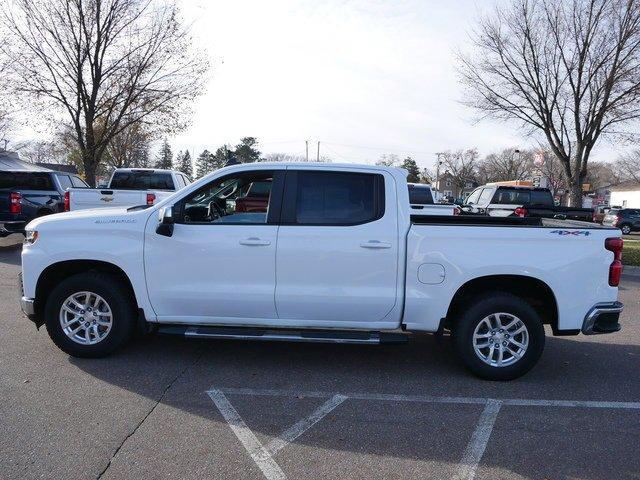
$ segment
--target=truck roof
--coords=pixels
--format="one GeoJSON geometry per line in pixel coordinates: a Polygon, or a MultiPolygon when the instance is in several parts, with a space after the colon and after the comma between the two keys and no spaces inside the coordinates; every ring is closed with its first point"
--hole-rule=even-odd
{"type": "Polygon", "coordinates": [[[495,185],[487,184],[477,188],[485,188],[490,187],[498,189],[513,189],[533,191],[543,191],[545,192],[550,191],[548,188],[540,187],[525,186],[515,185],[495,185]]]}
{"type": "Polygon", "coordinates": [[[344,163],[301,162],[256,162],[252,163],[244,163],[227,166],[215,171],[218,172],[222,170],[239,171],[257,169],[284,169],[292,167],[299,168],[325,170],[333,170],[350,169],[355,170],[362,169],[384,171],[396,174],[407,171],[397,167],[391,167],[366,164],[344,163]]]}

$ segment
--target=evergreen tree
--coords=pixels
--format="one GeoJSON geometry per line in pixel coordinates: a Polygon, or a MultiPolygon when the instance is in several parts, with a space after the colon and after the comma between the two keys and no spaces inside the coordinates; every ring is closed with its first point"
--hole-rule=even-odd
{"type": "Polygon", "coordinates": [[[184,153],[181,150],[176,157],[175,165],[175,169],[183,173],[191,179],[193,175],[193,170],[190,153],[187,149],[184,153]]]}
{"type": "Polygon", "coordinates": [[[165,137],[159,153],[156,158],[155,168],[160,169],[171,169],[173,161],[173,155],[169,143],[165,137]]]}
{"type": "Polygon", "coordinates": [[[211,162],[212,158],[212,154],[206,149],[196,158],[196,178],[200,178],[207,174],[213,170],[211,162]]]}
{"type": "Polygon", "coordinates": [[[212,170],[224,167],[227,163],[229,156],[230,152],[232,152],[227,145],[218,148],[212,156],[211,160],[212,170]]]}
{"type": "Polygon", "coordinates": [[[412,157],[408,156],[402,161],[401,168],[407,170],[408,174],[407,178],[407,182],[412,183],[419,183],[420,179],[421,172],[415,161],[412,157]]]}
{"type": "Polygon", "coordinates": [[[242,163],[249,163],[259,161],[261,153],[257,148],[258,142],[255,137],[245,137],[240,139],[240,143],[236,146],[235,151],[235,156],[238,161],[242,163]]]}

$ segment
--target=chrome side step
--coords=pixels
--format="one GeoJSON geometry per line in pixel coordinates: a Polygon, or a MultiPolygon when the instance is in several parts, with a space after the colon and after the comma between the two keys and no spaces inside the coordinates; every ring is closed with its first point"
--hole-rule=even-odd
{"type": "Polygon", "coordinates": [[[404,343],[408,341],[408,336],[401,333],[388,332],[313,330],[271,329],[263,329],[235,327],[190,326],[178,325],[160,325],[157,332],[161,334],[176,335],[182,335],[187,338],[216,339],[232,339],[262,341],[272,341],[322,343],[355,344],[377,344],[404,343]]]}

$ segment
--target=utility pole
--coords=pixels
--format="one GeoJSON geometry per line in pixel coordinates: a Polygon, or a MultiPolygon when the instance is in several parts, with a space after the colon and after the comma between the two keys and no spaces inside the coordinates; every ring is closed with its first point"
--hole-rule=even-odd
{"type": "Polygon", "coordinates": [[[317,160],[315,161],[319,162],[320,152],[320,141],[318,141],[317,144],[317,160]]]}
{"type": "Polygon", "coordinates": [[[306,160],[308,163],[309,159],[309,141],[307,140],[305,141],[306,149],[306,160]]]}
{"type": "Polygon", "coordinates": [[[440,166],[442,163],[441,156],[445,155],[444,154],[443,152],[440,152],[436,153],[437,158],[436,167],[436,174],[435,188],[439,193],[439,174],[440,166]]]}

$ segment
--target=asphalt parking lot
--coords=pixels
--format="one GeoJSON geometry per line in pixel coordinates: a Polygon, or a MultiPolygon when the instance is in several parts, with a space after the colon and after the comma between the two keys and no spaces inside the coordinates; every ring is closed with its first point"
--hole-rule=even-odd
{"type": "Polygon", "coordinates": [[[376,478],[559,479],[640,478],[640,276],[624,275],[620,296],[625,305],[622,333],[592,337],[547,337],[546,350],[538,366],[522,379],[506,383],[485,382],[472,377],[457,364],[446,338],[439,342],[432,336],[421,336],[406,345],[372,346],[187,341],[180,338],[151,336],[140,339],[112,357],[98,360],[74,360],[55,348],[42,328],[39,332],[19,312],[17,292],[20,246],[4,242],[0,244],[0,479],[108,479],[207,478],[224,479],[376,478]]]}

